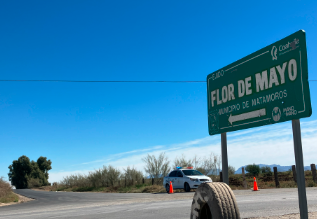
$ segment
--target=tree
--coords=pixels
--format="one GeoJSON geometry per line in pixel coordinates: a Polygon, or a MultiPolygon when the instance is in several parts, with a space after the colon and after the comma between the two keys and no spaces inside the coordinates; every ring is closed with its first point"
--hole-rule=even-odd
{"type": "Polygon", "coordinates": [[[8,167],[10,171],[9,171],[8,175],[12,185],[16,187],[16,189],[22,189],[27,188],[28,184],[28,180],[29,176],[32,171],[32,168],[30,160],[27,156],[24,155],[20,157],[19,156],[18,160],[14,160],[12,164],[8,167]]]}
{"type": "Polygon", "coordinates": [[[229,165],[228,168],[228,175],[230,176],[235,174],[235,168],[233,166],[229,165]]]}
{"type": "MultiPolygon", "coordinates": [[[[179,158],[176,157],[174,161],[174,164],[175,168],[178,167],[188,167],[193,166],[194,162],[194,160],[188,159],[187,161],[184,154],[181,154],[183,155],[179,158]]],[[[195,162],[197,163],[198,161],[196,157],[195,158],[195,162]]]]}
{"type": "Polygon", "coordinates": [[[254,164],[250,165],[252,164],[248,165],[245,167],[245,170],[251,174],[253,176],[258,176],[261,170],[259,166],[259,165],[254,164]]]}
{"type": "Polygon", "coordinates": [[[153,155],[148,154],[147,156],[142,159],[146,164],[145,167],[145,172],[152,178],[160,178],[165,176],[170,172],[170,168],[169,166],[170,162],[166,156],[164,152],[162,152],[157,158],[153,155]]]}
{"type": "Polygon", "coordinates": [[[38,158],[37,163],[37,164],[39,168],[45,175],[46,179],[48,179],[48,171],[52,169],[51,164],[52,164],[51,160],[47,160],[47,157],[44,157],[42,156],[38,158]]]}
{"type": "Polygon", "coordinates": [[[219,173],[220,168],[221,160],[220,156],[218,156],[211,152],[209,155],[209,156],[204,157],[201,162],[201,166],[198,168],[203,174],[207,175],[209,174],[214,175],[218,175],[219,173]]]}
{"type": "Polygon", "coordinates": [[[52,162],[45,157],[41,157],[36,161],[38,162],[33,161],[29,161],[31,160],[26,156],[24,155],[13,161],[12,165],[9,166],[9,171],[8,175],[12,185],[13,185],[18,189],[22,189],[34,186],[34,185],[38,186],[47,185],[48,183],[48,176],[49,178],[48,171],[53,168],[51,168],[51,164],[52,162]]]}

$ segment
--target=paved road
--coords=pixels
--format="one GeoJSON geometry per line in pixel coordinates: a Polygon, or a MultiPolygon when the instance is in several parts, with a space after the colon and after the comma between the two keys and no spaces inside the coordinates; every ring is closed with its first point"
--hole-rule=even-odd
{"type": "MultiPolygon", "coordinates": [[[[33,201],[15,205],[0,207],[0,218],[24,218],[28,219],[49,218],[65,218],[69,219],[76,218],[109,218],[116,219],[127,218],[131,219],[144,218],[158,219],[163,218],[173,218],[178,219],[189,218],[191,203],[194,193],[158,194],[131,194],[123,193],[119,194],[113,193],[77,193],[55,192],[47,192],[28,190],[16,190],[16,193],[36,199],[33,201]]],[[[238,204],[242,218],[279,215],[294,213],[298,213],[297,189],[267,189],[256,192],[252,192],[248,190],[244,190],[234,191],[238,204]]],[[[308,208],[310,212],[317,212],[317,188],[307,188],[308,208]]]]}

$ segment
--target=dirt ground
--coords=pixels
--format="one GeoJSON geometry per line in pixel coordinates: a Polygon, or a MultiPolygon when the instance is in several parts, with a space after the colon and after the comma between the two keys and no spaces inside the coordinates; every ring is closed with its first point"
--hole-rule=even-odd
{"type": "Polygon", "coordinates": [[[19,198],[19,201],[18,202],[4,203],[0,203],[0,207],[3,206],[11,205],[16,204],[22,203],[30,201],[34,200],[33,199],[26,197],[20,195],[15,193],[19,198]]]}
{"type": "MultiPolygon", "coordinates": [[[[288,215],[278,216],[264,217],[248,218],[251,219],[300,219],[300,214],[289,214],[288,215]]],[[[317,219],[317,212],[309,212],[309,219],[317,219]]]]}

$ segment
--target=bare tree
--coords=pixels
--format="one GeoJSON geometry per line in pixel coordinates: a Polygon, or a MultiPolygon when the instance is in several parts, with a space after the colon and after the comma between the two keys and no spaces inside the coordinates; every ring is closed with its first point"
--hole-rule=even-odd
{"type": "Polygon", "coordinates": [[[176,157],[174,161],[174,166],[177,167],[186,167],[193,166],[193,160],[189,159],[188,160],[186,159],[184,154],[181,154],[183,155],[179,158],[176,157]]]}
{"type": "Polygon", "coordinates": [[[220,168],[221,163],[221,159],[220,156],[218,156],[211,152],[209,155],[209,156],[203,158],[199,169],[201,172],[202,170],[205,175],[209,174],[210,175],[219,175],[220,168]]]}
{"type": "Polygon", "coordinates": [[[196,169],[200,167],[201,163],[201,158],[200,158],[195,154],[194,158],[193,158],[192,162],[194,169],[196,169]]]}
{"type": "Polygon", "coordinates": [[[170,166],[169,168],[170,162],[163,151],[157,158],[153,155],[148,154],[147,156],[142,159],[146,164],[145,168],[145,172],[152,178],[158,179],[159,178],[166,176],[170,171],[170,166]]]}

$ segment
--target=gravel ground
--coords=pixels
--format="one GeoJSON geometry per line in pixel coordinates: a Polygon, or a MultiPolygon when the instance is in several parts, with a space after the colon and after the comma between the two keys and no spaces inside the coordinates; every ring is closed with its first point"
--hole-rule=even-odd
{"type": "MultiPolygon", "coordinates": [[[[264,217],[248,218],[251,219],[300,219],[300,214],[286,214],[288,215],[278,216],[264,217]]],[[[309,212],[309,219],[316,219],[317,217],[317,212],[309,212]]]]}

